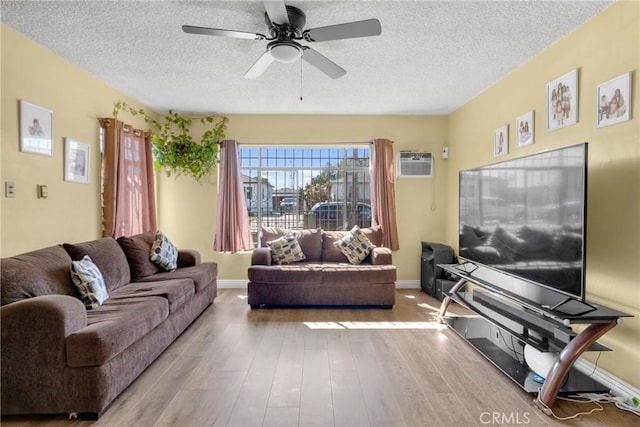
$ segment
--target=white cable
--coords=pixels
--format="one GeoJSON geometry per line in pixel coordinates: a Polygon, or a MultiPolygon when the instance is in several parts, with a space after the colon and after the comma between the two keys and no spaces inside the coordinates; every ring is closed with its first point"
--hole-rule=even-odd
{"type": "Polygon", "coordinates": [[[640,416],[640,407],[636,406],[632,404],[625,398],[621,396],[614,396],[609,393],[581,393],[573,396],[585,399],[592,402],[610,403],[614,403],[618,408],[632,413],[636,415],[640,416]]]}

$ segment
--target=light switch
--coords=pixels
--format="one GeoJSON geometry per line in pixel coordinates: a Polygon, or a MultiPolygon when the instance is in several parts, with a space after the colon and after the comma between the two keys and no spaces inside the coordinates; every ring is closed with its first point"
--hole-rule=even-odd
{"type": "Polygon", "coordinates": [[[46,185],[38,185],[38,198],[47,198],[48,196],[48,186],[46,185]]]}
{"type": "Polygon", "coordinates": [[[15,183],[11,181],[6,181],[5,184],[5,197],[10,198],[15,198],[15,183]]]}
{"type": "Polygon", "coordinates": [[[449,155],[449,151],[448,147],[443,147],[442,150],[442,158],[444,159],[448,159],[449,155]]]}

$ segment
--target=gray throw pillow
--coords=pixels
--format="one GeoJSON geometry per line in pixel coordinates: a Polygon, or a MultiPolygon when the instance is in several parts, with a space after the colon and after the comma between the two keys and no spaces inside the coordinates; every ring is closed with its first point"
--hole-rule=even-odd
{"type": "Polygon", "coordinates": [[[79,293],[82,301],[88,309],[96,308],[103,304],[109,297],[103,276],[98,267],[94,264],[89,256],[85,255],[80,261],[73,261],[71,267],[71,278],[79,293]]]}
{"type": "Polygon", "coordinates": [[[151,247],[150,260],[157,264],[165,270],[168,271],[173,271],[177,269],[178,250],[162,232],[158,231],[156,235],[156,239],[151,247]]]}

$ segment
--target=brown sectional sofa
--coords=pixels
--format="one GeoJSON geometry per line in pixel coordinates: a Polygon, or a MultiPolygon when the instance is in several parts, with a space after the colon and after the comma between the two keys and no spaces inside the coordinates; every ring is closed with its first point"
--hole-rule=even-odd
{"type": "Polygon", "coordinates": [[[261,247],[254,249],[250,266],[248,270],[248,304],[254,309],[263,306],[378,306],[391,309],[395,302],[396,267],[392,263],[392,252],[387,248],[381,247],[382,231],[378,228],[361,229],[376,247],[360,265],[352,265],[333,243],[345,235],[347,231],[326,231],[321,229],[292,231],[274,228],[263,228],[261,232],[261,247]],[[304,261],[280,265],[273,263],[270,249],[266,243],[289,233],[295,235],[306,258],[304,261]]]}
{"type": "Polygon", "coordinates": [[[87,419],[97,419],[110,403],[152,363],[213,301],[217,293],[217,264],[202,263],[197,251],[179,250],[177,271],[165,272],[149,261],[149,253],[155,234],[150,233],[115,240],[108,238],[73,245],[65,244],[41,249],[1,260],[1,414],[46,414],[69,413],[87,419]],[[81,301],[70,277],[71,261],[81,259],[85,254],[89,255],[104,277],[109,297],[103,305],[88,310],[81,301]]]}

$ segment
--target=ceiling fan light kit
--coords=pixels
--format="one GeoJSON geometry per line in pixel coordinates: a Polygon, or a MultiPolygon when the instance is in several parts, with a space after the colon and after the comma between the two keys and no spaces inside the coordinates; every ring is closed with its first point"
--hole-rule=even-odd
{"type": "Polygon", "coordinates": [[[282,1],[264,0],[265,18],[271,37],[267,37],[263,34],[221,29],[183,25],[182,28],[185,33],[193,34],[208,35],[255,40],[269,40],[265,52],[245,74],[245,78],[256,78],[262,75],[274,60],[283,63],[293,63],[300,57],[331,78],[336,79],[346,74],[345,70],[315,50],[310,47],[299,44],[296,40],[303,40],[309,43],[343,39],[376,36],[381,34],[381,25],[377,19],[372,19],[303,30],[306,21],[306,17],[303,11],[293,6],[288,6],[282,1]]]}
{"type": "Polygon", "coordinates": [[[291,63],[295,61],[301,57],[303,52],[302,47],[298,43],[291,41],[285,41],[281,42],[273,42],[268,44],[268,50],[273,58],[277,61],[284,63],[291,63]]]}

